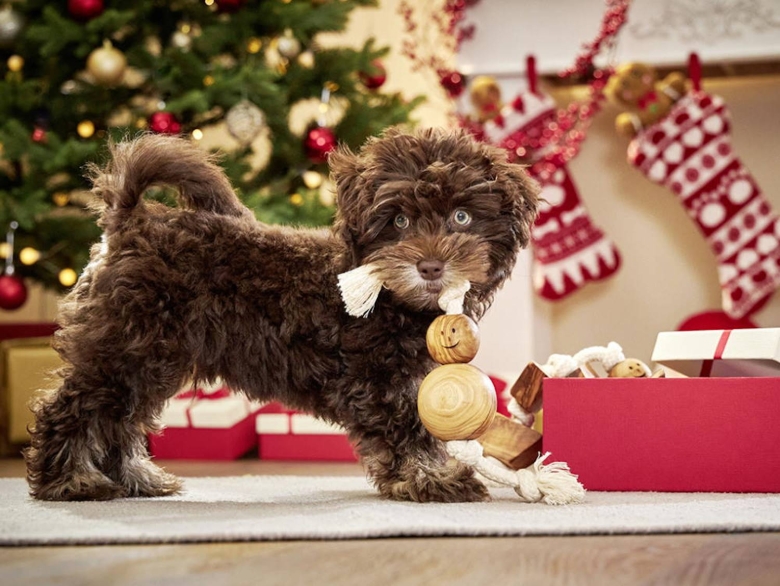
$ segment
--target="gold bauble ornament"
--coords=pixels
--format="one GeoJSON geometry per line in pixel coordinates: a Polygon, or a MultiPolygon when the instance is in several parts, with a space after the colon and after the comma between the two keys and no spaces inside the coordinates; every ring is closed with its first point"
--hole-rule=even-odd
{"type": "Polygon", "coordinates": [[[110,41],[106,40],[101,48],[96,49],[89,54],[87,61],[87,71],[99,85],[113,86],[121,82],[124,76],[127,65],[127,60],[123,53],[113,47],[110,41]]]}
{"type": "Polygon", "coordinates": [[[250,144],[258,135],[266,125],[265,116],[261,109],[248,100],[243,100],[229,109],[225,117],[226,126],[231,135],[244,145],[250,144]]]}
{"type": "Polygon", "coordinates": [[[295,37],[290,29],[286,29],[283,35],[277,40],[277,50],[282,56],[288,59],[293,59],[301,52],[301,45],[297,38],[295,37]]]}

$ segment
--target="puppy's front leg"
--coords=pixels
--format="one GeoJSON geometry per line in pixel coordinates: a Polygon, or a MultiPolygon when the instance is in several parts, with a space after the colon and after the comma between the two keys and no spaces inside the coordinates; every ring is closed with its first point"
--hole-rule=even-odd
{"type": "Polygon", "coordinates": [[[489,496],[486,487],[475,478],[473,468],[458,463],[450,464],[442,442],[433,437],[422,425],[417,414],[416,398],[410,397],[400,405],[394,405],[391,420],[377,420],[372,427],[359,426],[359,430],[353,428],[350,434],[357,447],[369,475],[382,496],[396,500],[406,500],[418,502],[466,502],[487,500],[489,496]]]}

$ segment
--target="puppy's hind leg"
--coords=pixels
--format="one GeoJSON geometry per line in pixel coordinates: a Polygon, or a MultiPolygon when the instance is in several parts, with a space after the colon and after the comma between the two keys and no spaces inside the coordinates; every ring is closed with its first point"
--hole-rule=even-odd
{"type": "Polygon", "coordinates": [[[43,500],[104,500],[132,496],[158,496],[175,493],[180,487],[179,481],[150,462],[145,445],[145,431],[152,424],[156,401],[151,401],[116,378],[104,378],[95,372],[88,372],[69,365],[65,370],[60,389],[43,397],[33,406],[36,421],[31,429],[31,446],[26,451],[27,475],[31,496],[43,500]]]}

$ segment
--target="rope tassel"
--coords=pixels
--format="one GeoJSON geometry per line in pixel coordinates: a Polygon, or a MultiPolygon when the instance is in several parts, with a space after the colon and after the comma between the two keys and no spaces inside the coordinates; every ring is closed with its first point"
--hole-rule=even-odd
{"type": "Polygon", "coordinates": [[[499,484],[511,486],[525,502],[541,502],[551,505],[563,505],[583,502],[586,491],[575,475],[571,473],[567,463],[555,462],[545,465],[544,461],[551,455],[547,453],[539,456],[532,466],[519,470],[512,470],[495,461],[484,457],[482,445],[475,440],[458,440],[445,442],[448,454],[460,462],[471,466],[482,476],[499,484]]]}
{"type": "Polygon", "coordinates": [[[383,286],[383,282],[375,274],[377,267],[372,264],[366,264],[338,275],[338,284],[347,313],[354,317],[366,317],[372,311],[383,286]]]}

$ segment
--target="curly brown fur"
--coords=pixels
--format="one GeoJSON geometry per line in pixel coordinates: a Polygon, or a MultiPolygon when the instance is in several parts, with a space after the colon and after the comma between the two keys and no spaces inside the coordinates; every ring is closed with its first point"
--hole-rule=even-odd
{"type": "Polygon", "coordinates": [[[93,174],[96,193],[103,198],[104,241],[93,248],[90,264],[63,304],[55,347],[66,362],[60,387],[39,399],[31,446],[26,453],[30,493],[38,499],[63,500],[162,495],[178,491],[180,483],[150,462],[143,442],[165,403],[187,381],[211,381],[218,377],[255,400],[275,400],[345,426],[381,496],[416,501],[465,501],[486,499],[487,491],[467,466],[448,466],[444,446],[423,428],[416,411],[417,385],[434,365],[425,348],[425,330],[438,313],[437,294],[449,281],[466,278],[474,284],[466,301],[466,312],[479,319],[512,269],[518,250],[527,244],[536,209],[536,186],[519,167],[508,164],[502,151],[476,143],[462,133],[428,130],[407,135],[395,130],[368,142],[357,156],[342,147],[330,160],[338,191],[338,211],[333,230],[308,230],[262,225],[240,204],[220,171],[198,149],[181,139],[151,135],[113,147],[113,161],[93,174]],[[367,262],[378,264],[386,286],[368,318],[352,318],[345,313],[338,291],[336,275],[367,262]],[[184,208],[174,209],[141,199],[144,192],[155,183],[178,187],[184,208]],[[417,267],[422,260],[440,261],[444,270],[439,279],[424,279],[417,267]],[[469,211],[473,220],[463,228],[452,219],[456,209],[469,211]],[[408,228],[396,229],[393,219],[403,213],[409,220],[408,228]]]}

